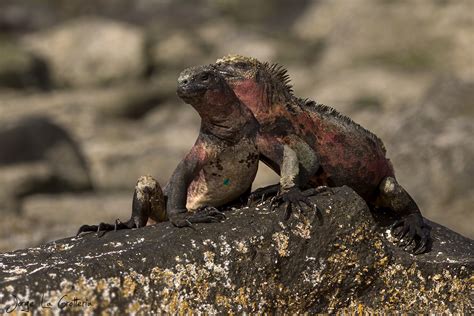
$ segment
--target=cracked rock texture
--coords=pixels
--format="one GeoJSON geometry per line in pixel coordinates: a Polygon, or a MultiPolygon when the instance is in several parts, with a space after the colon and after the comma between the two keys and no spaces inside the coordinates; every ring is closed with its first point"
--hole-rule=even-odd
{"type": "Polygon", "coordinates": [[[375,221],[363,200],[348,187],[335,188],[334,194],[321,194],[312,198],[322,211],[322,221],[312,212],[294,213],[288,221],[282,221],[283,209],[271,213],[268,209],[268,201],[254,207],[237,209],[227,212],[227,218],[223,223],[195,225],[196,230],[175,228],[168,222],[140,229],[107,233],[102,239],[93,234],[78,238],[66,238],[42,246],[0,254],[0,309],[8,310],[23,302],[22,307],[45,312],[45,308],[90,314],[101,312],[208,312],[212,314],[224,312],[255,312],[259,311],[296,313],[307,312],[369,312],[458,313],[473,314],[473,305],[471,296],[474,261],[474,242],[431,221],[433,242],[431,252],[414,257],[395,246],[385,224],[375,221]]]}

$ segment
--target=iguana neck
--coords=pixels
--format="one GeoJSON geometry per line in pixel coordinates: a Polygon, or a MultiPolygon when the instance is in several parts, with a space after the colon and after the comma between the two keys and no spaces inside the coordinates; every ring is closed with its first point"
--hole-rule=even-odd
{"type": "Polygon", "coordinates": [[[249,111],[234,97],[232,101],[225,103],[221,103],[217,105],[208,104],[205,113],[200,112],[201,118],[201,131],[207,134],[211,135],[228,142],[235,143],[248,133],[249,125],[252,125],[255,119],[250,112],[245,111],[249,111]]]}

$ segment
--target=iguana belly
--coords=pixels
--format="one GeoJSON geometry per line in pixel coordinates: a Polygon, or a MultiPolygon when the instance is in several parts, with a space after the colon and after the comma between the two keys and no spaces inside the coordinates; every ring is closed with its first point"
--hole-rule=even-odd
{"type": "Polygon", "coordinates": [[[195,210],[203,206],[213,206],[217,207],[233,201],[245,192],[251,185],[256,175],[259,161],[259,155],[254,141],[247,139],[242,139],[242,141],[233,146],[227,146],[222,150],[219,151],[208,160],[188,188],[187,207],[188,210],[195,210]]]}

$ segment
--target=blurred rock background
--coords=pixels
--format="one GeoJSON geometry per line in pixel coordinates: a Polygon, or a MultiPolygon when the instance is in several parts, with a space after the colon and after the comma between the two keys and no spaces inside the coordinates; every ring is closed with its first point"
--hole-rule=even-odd
{"type": "MultiPolygon", "coordinates": [[[[199,128],[199,117],[175,95],[176,80],[180,71],[189,66],[213,62],[222,55],[237,53],[279,63],[287,67],[297,94],[332,106],[376,133],[384,140],[400,181],[418,202],[425,216],[470,237],[474,238],[474,16],[474,2],[470,0],[367,0],[353,1],[173,0],[99,0],[86,2],[79,0],[1,0],[0,5],[0,198],[0,252],[15,249],[74,234],[81,224],[128,218],[135,180],[141,175],[152,174],[164,185],[176,165],[194,142],[199,128]]],[[[262,165],[254,187],[275,182],[278,178],[262,165]]]]}

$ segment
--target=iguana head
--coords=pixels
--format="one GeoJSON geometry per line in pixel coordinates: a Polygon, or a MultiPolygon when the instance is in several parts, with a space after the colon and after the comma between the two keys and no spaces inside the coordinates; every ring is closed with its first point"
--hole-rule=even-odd
{"type": "Polygon", "coordinates": [[[289,82],[289,77],[286,70],[277,64],[272,64],[265,62],[261,62],[254,58],[237,55],[228,55],[217,60],[213,67],[222,75],[238,97],[244,103],[254,112],[266,112],[266,108],[269,108],[277,100],[291,98],[292,94],[292,88],[289,82]]]}
{"type": "Polygon", "coordinates": [[[262,68],[263,64],[255,58],[238,55],[227,55],[217,60],[215,64],[220,73],[224,75],[228,81],[232,82],[240,80],[255,79],[258,73],[260,68],[262,68]]]}
{"type": "Polygon", "coordinates": [[[245,114],[245,110],[251,115],[250,111],[243,106],[240,101],[220,73],[215,70],[213,66],[198,66],[185,69],[180,75],[178,79],[177,94],[184,101],[194,107],[199,114],[203,122],[208,125],[228,126],[236,128],[246,120],[245,114]]]}

